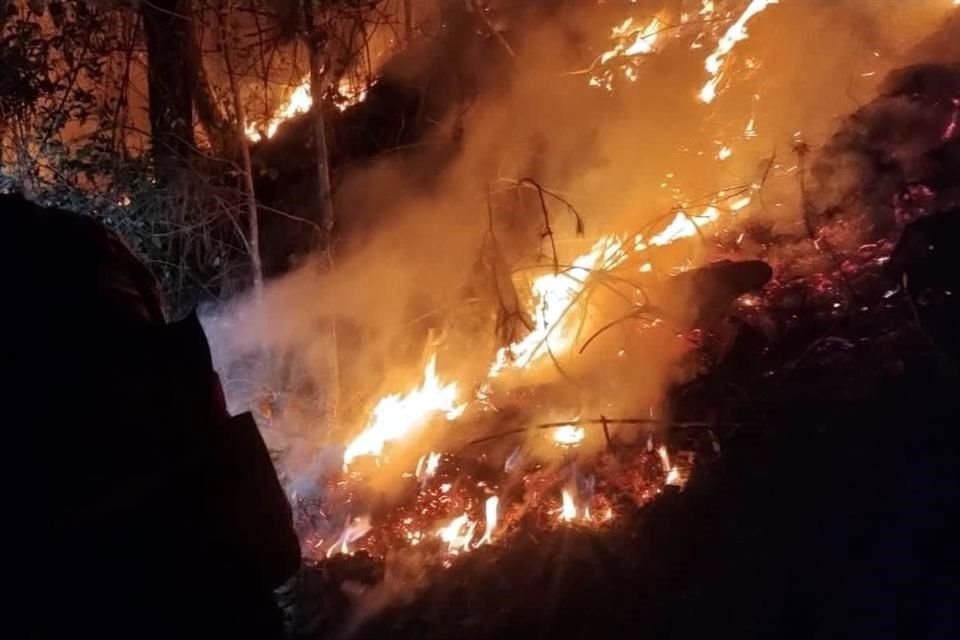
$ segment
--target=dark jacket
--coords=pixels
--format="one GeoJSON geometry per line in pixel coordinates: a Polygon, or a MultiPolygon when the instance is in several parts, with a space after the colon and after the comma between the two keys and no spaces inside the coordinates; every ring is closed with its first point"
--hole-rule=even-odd
{"type": "Polygon", "coordinates": [[[17,198],[0,197],[4,275],[17,306],[6,364],[17,373],[8,429],[19,490],[13,505],[18,554],[13,563],[20,618],[30,637],[53,637],[66,633],[82,637],[279,637],[283,628],[270,591],[296,572],[300,557],[289,508],[264,444],[250,415],[228,416],[203,331],[195,315],[171,324],[164,323],[154,280],[116,237],[90,219],[31,205],[17,198]]]}

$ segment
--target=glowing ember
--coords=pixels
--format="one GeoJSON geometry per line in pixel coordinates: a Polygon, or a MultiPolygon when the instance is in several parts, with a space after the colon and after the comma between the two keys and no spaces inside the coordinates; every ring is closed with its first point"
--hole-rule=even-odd
{"type": "Polygon", "coordinates": [[[500,349],[489,371],[489,377],[496,377],[506,367],[526,368],[550,353],[565,352],[574,340],[574,332],[556,330],[580,292],[582,291],[592,271],[611,268],[625,259],[626,255],[622,249],[622,242],[614,236],[603,236],[593,246],[589,252],[576,258],[571,267],[558,273],[549,273],[536,278],[531,287],[536,309],[533,320],[533,328],[527,336],[513,345],[500,349]]]}
{"type": "Polygon", "coordinates": [[[583,427],[578,427],[574,425],[565,425],[554,430],[553,437],[554,443],[558,446],[573,447],[579,445],[584,439],[585,435],[585,431],[583,427]]]}
{"type": "Polygon", "coordinates": [[[466,513],[454,519],[446,526],[437,531],[437,535],[447,544],[448,552],[455,555],[470,550],[470,543],[473,538],[476,526],[476,523],[471,521],[466,513]]]}
{"type": "Polygon", "coordinates": [[[349,444],[344,454],[344,464],[350,464],[357,456],[364,455],[380,456],[385,444],[404,437],[438,414],[444,415],[449,420],[455,419],[461,415],[466,405],[457,403],[458,387],[457,383],[441,384],[436,372],[436,356],[432,356],[424,369],[423,381],[420,386],[404,395],[392,394],[382,398],[374,408],[370,422],[361,434],[349,444]]]}
{"type": "Polygon", "coordinates": [[[499,498],[495,496],[488,498],[485,504],[485,527],[484,534],[476,545],[478,547],[487,544],[493,543],[493,536],[498,522],[499,498]]]}
{"type": "Polygon", "coordinates": [[[705,61],[705,68],[711,75],[710,79],[706,82],[699,94],[700,100],[705,103],[710,103],[715,99],[717,87],[722,77],[723,61],[738,42],[747,39],[746,25],[748,21],[771,5],[777,4],[780,0],[752,0],[746,9],[721,38],[715,50],[705,61]]]}
{"type": "Polygon", "coordinates": [[[365,536],[372,529],[370,517],[365,515],[354,519],[352,521],[348,520],[336,542],[328,549],[327,554],[328,557],[338,553],[347,554],[350,552],[349,545],[365,536]]]}

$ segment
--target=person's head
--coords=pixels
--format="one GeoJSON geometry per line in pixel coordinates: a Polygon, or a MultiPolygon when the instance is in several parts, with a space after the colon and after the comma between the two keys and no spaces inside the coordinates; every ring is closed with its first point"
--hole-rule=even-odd
{"type": "Polygon", "coordinates": [[[0,218],[3,222],[3,258],[5,279],[22,293],[21,299],[29,302],[27,311],[38,328],[49,322],[64,329],[70,325],[108,331],[141,324],[161,324],[165,321],[157,281],[116,234],[92,218],[34,204],[16,195],[0,195],[0,218]]]}

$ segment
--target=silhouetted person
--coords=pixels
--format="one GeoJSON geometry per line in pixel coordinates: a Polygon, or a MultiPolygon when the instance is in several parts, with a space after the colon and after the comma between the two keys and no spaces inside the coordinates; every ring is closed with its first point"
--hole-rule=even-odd
{"type": "Polygon", "coordinates": [[[0,196],[6,352],[6,469],[13,472],[6,485],[11,496],[4,509],[14,537],[6,564],[12,568],[13,615],[5,621],[19,633],[7,637],[270,638],[282,635],[282,621],[271,591],[296,571],[300,556],[289,509],[266,449],[249,414],[232,418],[227,414],[205,337],[195,316],[165,324],[154,278],[114,235],[89,218],[35,206],[16,196],[0,196]]]}

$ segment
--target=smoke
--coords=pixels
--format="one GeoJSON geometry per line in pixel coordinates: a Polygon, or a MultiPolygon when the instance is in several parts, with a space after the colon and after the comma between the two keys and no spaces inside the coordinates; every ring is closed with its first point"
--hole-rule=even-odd
{"type": "MultiPolygon", "coordinates": [[[[414,149],[385,155],[350,171],[339,186],[335,205],[343,239],[331,271],[314,262],[268,285],[261,302],[243,297],[204,316],[233,410],[253,406],[282,433],[275,445],[287,451],[291,474],[317,474],[315,452],[357,433],[379,394],[406,390],[418,383],[425,352],[438,350],[440,378],[461,381],[466,400],[483,378],[497,347],[497,330],[514,302],[498,283],[513,282],[524,305],[531,267],[549,267],[555,244],[558,263],[567,264],[603,233],[632,234],[655,225],[678,207],[706,206],[720,192],[746,186],[756,195],[748,209],[725,216],[718,226],[735,230],[759,223],[784,234],[802,234],[803,218],[797,176],[797,145],[822,145],[845,115],[871,99],[885,74],[924,53],[917,45],[948,16],[947,0],[904,3],[893,0],[783,0],[749,22],[749,36],[728,57],[717,100],[708,106],[695,98],[708,75],[702,65],[728,21],[679,23],[681,11],[696,15],[701,3],[684,1],[665,11],[660,1],[598,7],[590,3],[495,3],[491,13],[512,51],[488,33],[455,60],[463,66],[445,74],[464,78],[473,95],[451,110],[414,149]],[[673,26],[662,33],[655,52],[638,63],[634,81],[618,74],[612,92],[589,86],[590,67],[610,43],[610,29],[629,16],[641,21],[657,14],[673,26]],[[333,355],[339,364],[341,404],[336,425],[321,410],[333,355]],[[546,198],[551,237],[545,237],[544,214],[536,190],[517,184],[527,177],[574,206],[585,227],[580,238],[576,217],[559,198],[546,198]],[[330,320],[336,320],[338,352],[331,351],[330,320]],[[282,363],[263,365],[267,352],[282,363]],[[733,155],[717,159],[724,147],[733,155]]],[[[497,383],[540,392],[518,396],[520,423],[596,415],[647,414],[677,374],[676,363],[689,349],[670,325],[642,334],[629,322],[604,333],[583,353],[562,354],[557,361],[497,383]]],[[[661,276],[649,286],[659,308],[693,305],[682,289],[663,285],[671,267],[700,263],[717,252],[695,238],[657,253],[661,276]]],[[[593,330],[617,318],[627,308],[615,293],[599,289],[584,311],[593,330]]],[[[741,11],[745,2],[716,2],[718,14],[741,11]]],[[[452,57],[430,52],[433,65],[451,64],[452,57]]],[[[476,21],[470,34],[489,28],[476,21]]]]}

